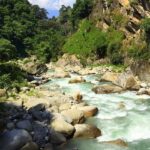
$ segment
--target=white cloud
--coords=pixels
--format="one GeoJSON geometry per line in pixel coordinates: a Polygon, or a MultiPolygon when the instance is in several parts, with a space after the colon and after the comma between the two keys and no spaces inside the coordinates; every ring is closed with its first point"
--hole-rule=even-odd
{"type": "Polygon", "coordinates": [[[68,6],[72,6],[73,4],[76,0],[28,0],[31,4],[35,4],[41,6],[39,7],[51,10],[59,10],[62,5],[68,6]]]}

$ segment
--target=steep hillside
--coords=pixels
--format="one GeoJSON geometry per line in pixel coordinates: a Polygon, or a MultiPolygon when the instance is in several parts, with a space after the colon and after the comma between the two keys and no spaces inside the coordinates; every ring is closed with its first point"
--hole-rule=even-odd
{"type": "Polygon", "coordinates": [[[145,38],[144,31],[142,27],[141,27],[145,19],[150,18],[150,2],[146,0],[95,0],[92,13],[90,15],[90,20],[94,21],[94,22],[98,28],[103,29],[103,30],[108,32],[110,28],[114,28],[114,29],[124,33],[125,37],[123,41],[122,42],[122,48],[121,48],[124,52],[124,56],[130,55],[128,54],[130,50],[132,54],[133,53],[139,53],[137,52],[146,48],[149,54],[149,52],[145,38]]]}
{"type": "Polygon", "coordinates": [[[81,19],[79,24],[78,29],[74,34],[69,37],[64,47],[64,52],[74,53],[80,55],[82,51],[86,53],[88,57],[95,55],[97,59],[105,58],[109,58],[110,62],[114,64],[128,63],[133,60],[148,60],[150,57],[150,48],[149,44],[150,38],[150,2],[145,0],[94,0],[93,2],[92,11],[91,9],[89,15],[81,19]],[[97,28],[97,34],[93,33],[94,28],[97,28]],[[92,32],[94,37],[90,39],[89,36],[92,32]]]}

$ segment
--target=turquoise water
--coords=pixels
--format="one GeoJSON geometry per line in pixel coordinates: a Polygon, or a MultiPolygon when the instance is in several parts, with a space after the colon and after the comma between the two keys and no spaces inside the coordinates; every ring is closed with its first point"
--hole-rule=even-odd
{"type": "MultiPolygon", "coordinates": [[[[84,76],[88,83],[72,84],[68,84],[69,78],[63,79],[54,79],[46,85],[51,86],[54,84],[58,84],[63,91],[67,93],[74,93],[75,91],[79,91],[84,95],[84,100],[89,104],[97,106],[99,109],[99,113],[94,117],[87,120],[87,123],[95,125],[100,128],[102,132],[102,136],[95,139],[75,139],[70,141],[64,146],[64,150],[76,149],[81,150],[150,150],[150,97],[145,95],[139,96],[134,92],[127,91],[123,93],[117,94],[103,94],[97,95],[91,91],[92,87],[98,84],[104,84],[97,81],[99,77],[94,75],[84,76]],[[117,139],[122,139],[128,143],[128,147],[126,148],[121,147],[113,145],[101,143],[104,141],[116,140],[117,139]]],[[[72,75],[73,77],[78,75],[72,75]]]]}

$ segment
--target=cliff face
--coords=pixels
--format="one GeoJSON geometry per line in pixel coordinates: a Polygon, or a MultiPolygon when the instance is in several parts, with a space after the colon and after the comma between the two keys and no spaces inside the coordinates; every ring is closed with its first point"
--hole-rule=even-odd
{"type": "Polygon", "coordinates": [[[115,28],[124,32],[126,36],[132,36],[139,33],[140,31],[140,24],[141,20],[147,17],[150,17],[150,2],[147,0],[134,0],[134,2],[127,0],[95,0],[93,10],[90,16],[91,19],[95,22],[97,27],[103,28],[105,30],[109,29],[107,28],[111,26],[112,26],[115,28]]]}
{"type": "Polygon", "coordinates": [[[129,54],[127,49],[131,49],[131,45],[133,47],[137,46],[135,47],[140,51],[146,48],[147,44],[145,40],[143,40],[144,34],[143,30],[141,28],[141,22],[146,18],[150,18],[150,1],[148,0],[94,0],[94,5],[92,13],[90,15],[90,20],[92,20],[96,25],[96,27],[100,28],[105,31],[107,31],[111,28],[124,33],[124,39],[122,42],[122,53],[125,59],[124,62],[128,62],[129,54]]]}

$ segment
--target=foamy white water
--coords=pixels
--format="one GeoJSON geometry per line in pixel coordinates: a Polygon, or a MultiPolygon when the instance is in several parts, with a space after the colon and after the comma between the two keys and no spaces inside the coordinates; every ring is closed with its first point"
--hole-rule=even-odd
{"type": "MultiPolygon", "coordinates": [[[[90,142],[87,140],[83,140],[83,143],[76,140],[70,144],[78,143],[80,150],[91,150],[91,148],[94,150],[123,150],[115,147],[110,147],[105,145],[104,147],[100,144],[102,141],[106,141],[118,139],[122,139],[129,142],[128,150],[150,150],[150,96],[144,95],[139,96],[134,92],[126,92],[118,94],[100,94],[98,95],[91,91],[92,87],[96,84],[102,84],[97,81],[96,76],[91,75],[83,77],[90,83],[72,84],[68,84],[69,78],[63,79],[54,79],[49,83],[50,87],[53,84],[58,84],[62,89],[64,91],[68,93],[72,93],[75,91],[80,91],[84,96],[84,100],[88,103],[92,105],[96,105],[99,109],[99,113],[95,117],[88,120],[87,122],[97,125],[102,131],[103,135],[95,140],[90,140],[90,142]]],[[[72,75],[73,77],[78,75],[72,75]]]]}

